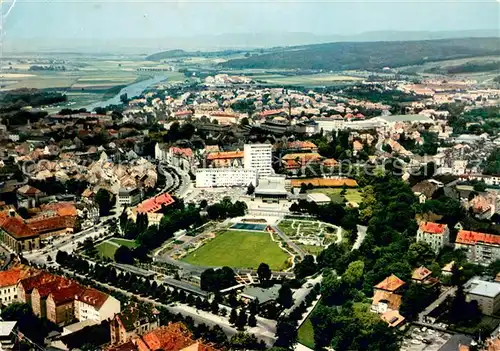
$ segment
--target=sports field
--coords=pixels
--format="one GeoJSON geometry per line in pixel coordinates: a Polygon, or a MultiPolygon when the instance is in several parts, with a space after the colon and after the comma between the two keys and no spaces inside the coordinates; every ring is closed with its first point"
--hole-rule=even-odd
{"type": "Polygon", "coordinates": [[[98,252],[98,256],[107,258],[114,259],[114,255],[117,249],[121,246],[125,246],[129,248],[134,248],[138,246],[134,241],[125,239],[117,238],[112,238],[101,243],[96,246],[98,252]]]}
{"type": "Polygon", "coordinates": [[[286,262],[290,256],[280,248],[276,242],[273,242],[269,234],[265,232],[250,232],[238,230],[234,231],[229,230],[221,233],[198,249],[192,252],[181,260],[194,265],[209,266],[227,266],[237,268],[246,268],[257,269],[260,263],[264,262],[268,264],[272,270],[281,270],[287,267],[286,262]]]}

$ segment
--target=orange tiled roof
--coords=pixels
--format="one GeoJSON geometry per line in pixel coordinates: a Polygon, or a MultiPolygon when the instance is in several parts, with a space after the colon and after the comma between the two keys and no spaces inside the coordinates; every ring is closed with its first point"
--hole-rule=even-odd
{"type": "Polygon", "coordinates": [[[244,158],[244,152],[242,151],[229,151],[227,152],[213,152],[208,154],[207,156],[207,160],[230,159],[244,158]]]}
{"type": "Polygon", "coordinates": [[[373,297],[372,302],[373,305],[378,305],[380,301],[381,302],[386,302],[389,308],[393,310],[399,310],[400,307],[402,302],[402,296],[391,292],[380,290],[376,290],[373,297]]]}
{"type": "Polygon", "coordinates": [[[4,271],[0,271],[0,287],[6,287],[16,285],[19,281],[20,280],[25,278],[32,274],[36,274],[36,271],[30,269],[26,269],[23,267],[17,267],[4,271]]]}
{"type": "Polygon", "coordinates": [[[28,196],[33,196],[41,194],[41,191],[38,189],[28,185],[24,185],[24,186],[18,189],[17,192],[23,195],[28,196]]]}
{"type": "Polygon", "coordinates": [[[40,234],[68,228],[74,228],[76,221],[76,217],[72,216],[64,216],[60,217],[56,216],[54,217],[45,218],[34,221],[27,223],[27,226],[37,233],[40,234]]]}
{"type": "Polygon", "coordinates": [[[300,162],[305,162],[322,159],[321,158],[323,157],[318,153],[289,153],[291,154],[287,154],[282,157],[282,160],[287,161],[291,160],[292,161],[293,161],[299,158],[300,162]]]}
{"type": "Polygon", "coordinates": [[[170,147],[169,152],[175,154],[187,157],[187,158],[191,158],[193,156],[193,152],[192,149],[188,148],[170,147]]]}
{"type": "Polygon", "coordinates": [[[448,226],[446,224],[442,224],[431,222],[422,222],[419,227],[423,232],[433,234],[443,234],[448,226]]]}
{"type": "Polygon", "coordinates": [[[39,234],[32,229],[22,220],[16,217],[10,217],[2,222],[1,228],[10,235],[17,239],[35,237],[39,234]]]}
{"type": "Polygon", "coordinates": [[[474,245],[478,243],[483,243],[496,245],[500,245],[500,235],[496,235],[478,232],[469,231],[465,230],[460,230],[457,235],[456,243],[470,245],[474,245]]]}
{"type": "Polygon", "coordinates": [[[315,149],[317,148],[316,144],[313,143],[309,141],[292,141],[294,142],[289,142],[287,146],[290,149],[315,149]]]}
{"type": "Polygon", "coordinates": [[[76,216],[77,214],[76,206],[71,202],[58,202],[56,203],[44,204],[40,206],[41,210],[44,211],[57,211],[58,216],[76,216]]]}
{"type": "Polygon", "coordinates": [[[19,283],[27,293],[31,293],[31,291],[35,288],[40,287],[46,284],[48,284],[58,279],[60,279],[60,277],[54,275],[43,271],[38,274],[21,280],[19,283]]]}
{"type": "Polygon", "coordinates": [[[374,287],[377,289],[379,289],[392,292],[396,291],[404,285],[405,285],[405,282],[393,274],[392,274],[374,287]]]}
{"type": "Polygon", "coordinates": [[[358,185],[356,181],[352,179],[348,178],[337,179],[321,178],[311,178],[307,179],[291,179],[291,187],[299,187],[303,184],[311,184],[316,187],[340,187],[344,186],[351,187],[357,187],[358,185]]]}
{"type": "Polygon", "coordinates": [[[423,280],[430,276],[432,273],[433,272],[423,266],[421,266],[413,271],[412,275],[412,279],[415,280],[423,280]]]}
{"type": "Polygon", "coordinates": [[[262,117],[271,116],[277,114],[283,113],[285,111],[282,109],[278,109],[274,110],[270,110],[262,111],[259,115],[262,117]]]}
{"type": "Polygon", "coordinates": [[[148,199],[144,201],[137,206],[137,212],[140,213],[153,213],[159,211],[162,207],[162,205],[168,206],[175,202],[175,201],[168,193],[164,193],[164,194],[148,199]]]}

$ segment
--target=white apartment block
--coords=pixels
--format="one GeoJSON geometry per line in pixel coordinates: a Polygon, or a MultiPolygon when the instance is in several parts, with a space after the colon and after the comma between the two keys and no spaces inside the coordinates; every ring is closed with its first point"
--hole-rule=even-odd
{"type": "Polygon", "coordinates": [[[255,169],[259,177],[268,175],[272,173],[272,145],[268,144],[244,144],[244,169],[255,169]]]}
{"type": "Polygon", "coordinates": [[[430,222],[422,222],[419,227],[417,234],[417,242],[425,242],[430,245],[433,250],[437,253],[441,250],[444,246],[449,245],[449,234],[450,234],[448,226],[446,224],[442,224],[430,222]]]}
{"type": "Polygon", "coordinates": [[[248,186],[251,182],[255,187],[257,184],[257,169],[232,168],[202,168],[196,170],[196,187],[204,188],[225,187],[248,186]]]}

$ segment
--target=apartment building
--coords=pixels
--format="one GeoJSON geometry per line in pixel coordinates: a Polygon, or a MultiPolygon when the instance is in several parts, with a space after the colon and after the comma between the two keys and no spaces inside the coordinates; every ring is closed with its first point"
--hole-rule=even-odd
{"type": "Polygon", "coordinates": [[[221,187],[228,187],[247,186],[250,184],[257,185],[257,170],[253,169],[235,168],[202,168],[196,170],[196,187],[206,188],[221,187]]]}
{"type": "Polygon", "coordinates": [[[467,301],[477,301],[479,308],[483,314],[488,315],[492,315],[496,313],[500,308],[500,283],[496,282],[485,281],[478,278],[479,277],[475,277],[470,280],[464,285],[464,290],[466,293],[466,297],[467,301]]]}
{"type": "Polygon", "coordinates": [[[0,303],[5,306],[18,301],[18,292],[17,285],[20,280],[25,278],[37,272],[29,268],[21,267],[15,267],[5,271],[0,271],[0,303]]]}
{"type": "Polygon", "coordinates": [[[113,318],[115,314],[120,312],[120,302],[112,296],[91,288],[86,288],[82,293],[75,297],[75,316],[79,321],[88,320],[93,320],[99,323],[105,320],[108,320],[113,318]]]}
{"type": "Polygon", "coordinates": [[[257,170],[258,177],[264,176],[268,175],[272,173],[272,145],[268,144],[244,144],[244,169],[253,169],[257,170]]]}
{"type": "Polygon", "coordinates": [[[140,202],[141,198],[141,194],[140,190],[136,187],[130,187],[128,188],[122,188],[119,190],[118,197],[118,201],[121,207],[122,206],[134,206],[140,202]]]}
{"type": "Polygon", "coordinates": [[[437,253],[446,245],[449,245],[449,229],[446,224],[442,224],[431,222],[422,222],[419,227],[417,234],[417,242],[425,242],[429,244],[433,250],[437,253]]]}
{"type": "Polygon", "coordinates": [[[488,265],[498,259],[500,259],[500,236],[496,235],[464,230],[460,230],[457,235],[455,246],[456,249],[465,249],[467,253],[467,258],[473,262],[488,265]]]}

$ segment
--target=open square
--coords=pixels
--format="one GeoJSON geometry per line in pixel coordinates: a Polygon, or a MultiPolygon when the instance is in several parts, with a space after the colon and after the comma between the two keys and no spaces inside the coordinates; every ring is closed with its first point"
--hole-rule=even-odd
{"type": "Polygon", "coordinates": [[[221,233],[211,240],[182,259],[182,261],[195,265],[208,266],[227,266],[235,268],[242,268],[257,269],[260,263],[264,262],[268,264],[272,270],[282,270],[288,267],[288,260],[290,256],[279,247],[278,243],[273,241],[269,233],[252,231],[230,230],[221,233]]]}

